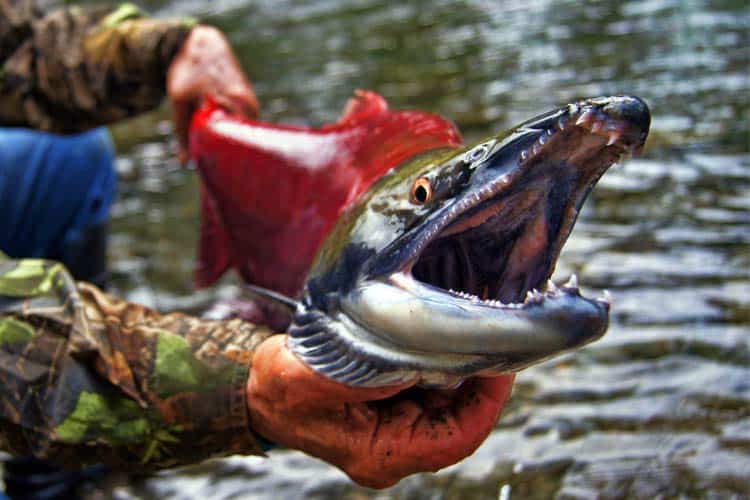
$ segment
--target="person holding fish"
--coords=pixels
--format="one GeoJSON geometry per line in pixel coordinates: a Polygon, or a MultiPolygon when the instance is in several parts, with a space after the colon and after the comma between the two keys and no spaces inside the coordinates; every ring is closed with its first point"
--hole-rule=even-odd
{"type": "MultiPolygon", "coordinates": [[[[251,86],[242,72],[225,37],[214,27],[197,25],[193,20],[156,20],[145,17],[136,6],[127,3],[117,8],[70,8],[46,11],[31,1],[0,2],[0,213],[0,250],[14,257],[42,257],[62,261],[75,278],[107,286],[106,243],[110,208],[116,194],[115,151],[107,129],[100,126],[158,106],[166,90],[170,96],[182,159],[186,157],[186,132],[192,112],[207,91],[229,111],[255,116],[258,105],[251,86]]],[[[7,492],[38,497],[66,497],[76,487],[81,474],[60,472],[49,464],[22,457],[4,463],[7,492]]]]}
{"type": "Polygon", "coordinates": [[[165,314],[109,296],[90,283],[75,281],[65,264],[43,258],[68,259],[77,277],[99,277],[102,265],[86,268],[104,248],[100,234],[87,231],[104,223],[114,192],[111,145],[105,132],[61,138],[28,134],[78,134],[156,107],[166,91],[170,98],[181,160],[186,161],[188,124],[198,104],[208,94],[229,112],[255,116],[259,105],[224,36],[217,29],[185,21],[150,20],[129,3],[115,10],[68,8],[43,13],[30,1],[0,2],[0,125],[7,127],[0,132],[0,247],[17,260],[0,256],[0,449],[62,465],[108,464],[130,470],[154,470],[231,454],[261,454],[272,446],[289,446],[329,461],[362,485],[384,488],[415,472],[437,470],[470,455],[489,434],[509,396],[514,375],[469,378],[457,389],[416,388],[418,378],[372,387],[344,384],[318,373],[288,349],[287,335],[240,320],[204,320],[177,313],[165,314]],[[32,172],[52,174],[27,163],[40,136],[62,157],[55,184],[28,181],[32,172]],[[89,164],[79,156],[65,157],[64,153],[93,142],[102,160],[89,164]],[[73,252],[59,245],[72,240],[79,244],[73,252]],[[85,182],[98,186],[94,195],[85,191],[85,182]],[[96,163],[101,173],[85,170],[96,163]],[[55,236],[31,237],[43,231],[55,236]],[[17,151],[27,144],[29,153],[17,151]]]}

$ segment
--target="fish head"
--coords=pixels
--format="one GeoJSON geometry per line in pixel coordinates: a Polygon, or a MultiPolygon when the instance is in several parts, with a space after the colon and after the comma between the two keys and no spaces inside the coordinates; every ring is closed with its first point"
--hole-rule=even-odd
{"type": "Polygon", "coordinates": [[[387,385],[417,379],[426,386],[452,386],[471,375],[489,375],[515,371],[603,336],[608,326],[609,298],[590,299],[582,296],[574,278],[558,288],[550,280],[558,257],[592,188],[610,166],[643,147],[651,121],[647,105],[636,97],[620,96],[588,99],[548,112],[505,132],[463,148],[435,150],[414,157],[385,175],[339,220],[317,255],[289,330],[290,348],[316,371],[346,384],[369,386],[387,385]]]}

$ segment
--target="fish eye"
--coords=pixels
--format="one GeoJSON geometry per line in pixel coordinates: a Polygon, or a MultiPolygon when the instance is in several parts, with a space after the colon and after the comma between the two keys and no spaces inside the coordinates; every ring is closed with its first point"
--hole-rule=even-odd
{"type": "Polygon", "coordinates": [[[411,200],[413,203],[421,205],[427,203],[432,198],[433,192],[431,182],[425,177],[419,177],[414,183],[411,190],[411,200]]]}
{"type": "Polygon", "coordinates": [[[472,149],[465,154],[464,161],[470,164],[484,159],[489,151],[489,146],[486,144],[481,144],[472,149]]]}

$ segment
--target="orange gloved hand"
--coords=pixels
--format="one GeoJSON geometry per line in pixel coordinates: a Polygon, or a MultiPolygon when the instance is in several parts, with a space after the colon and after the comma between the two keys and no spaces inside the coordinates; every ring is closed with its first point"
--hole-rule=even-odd
{"type": "Polygon", "coordinates": [[[380,388],[359,388],[343,385],[318,375],[286,348],[286,336],[276,334],[261,344],[255,353],[248,383],[248,403],[253,430],[272,441],[320,458],[340,468],[355,481],[365,486],[379,488],[391,486],[407,475],[425,471],[435,471],[459,461],[474,452],[490,433],[511,393],[514,375],[506,375],[493,378],[476,378],[465,381],[459,388],[450,390],[430,390],[410,387],[410,384],[380,388]]]}

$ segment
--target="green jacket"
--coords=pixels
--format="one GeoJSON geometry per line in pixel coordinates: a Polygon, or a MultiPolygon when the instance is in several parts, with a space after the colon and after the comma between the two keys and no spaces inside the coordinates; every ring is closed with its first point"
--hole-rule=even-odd
{"type": "Polygon", "coordinates": [[[19,126],[60,133],[80,132],[125,118],[156,107],[165,95],[167,69],[190,31],[193,22],[184,20],[173,21],[148,19],[133,4],[124,4],[114,10],[107,8],[84,9],[72,7],[43,12],[37,8],[35,0],[0,0],[0,126],[19,126]]]}
{"type": "Polygon", "coordinates": [[[257,436],[250,430],[246,385],[254,348],[275,332],[240,320],[215,321],[201,320],[177,313],[163,315],[150,309],[106,295],[91,284],[74,282],[62,264],[43,260],[10,260],[0,255],[0,448],[17,455],[30,455],[73,466],[104,462],[128,469],[152,469],[193,463],[218,455],[263,453],[257,436]]]}

